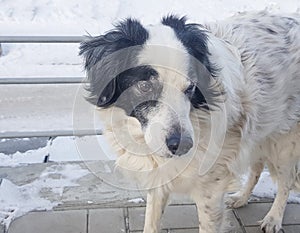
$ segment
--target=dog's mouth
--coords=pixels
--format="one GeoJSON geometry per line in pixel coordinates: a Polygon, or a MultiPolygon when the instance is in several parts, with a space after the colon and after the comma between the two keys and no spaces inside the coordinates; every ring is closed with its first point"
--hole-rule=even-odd
{"type": "Polygon", "coordinates": [[[156,154],[166,158],[177,158],[187,156],[189,155],[192,149],[193,145],[193,141],[191,138],[187,137],[188,138],[184,138],[184,140],[176,140],[176,138],[171,138],[166,139],[166,143],[163,147],[156,151],[156,154]]]}

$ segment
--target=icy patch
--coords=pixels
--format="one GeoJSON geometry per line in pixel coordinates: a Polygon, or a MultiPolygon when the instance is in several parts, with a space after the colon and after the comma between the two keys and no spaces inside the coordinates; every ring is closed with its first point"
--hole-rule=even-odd
{"type": "Polygon", "coordinates": [[[62,196],[64,187],[74,186],[78,186],[76,181],[80,178],[90,173],[89,171],[76,164],[67,164],[65,165],[54,165],[45,169],[39,178],[30,183],[19,186],[6,179],[3,179],[0,188],[0,223],[8,227],[12,220],[34,210],[50,210],[62,202],[59,201],[51,201],[41,197],[41,192],[45,189],[62,196]]]}
{"type": "Polygon", "coordinates": [[[145,200],[142,198],[136,198],[128,200],[128,202],[137,204],[141,203],[145,203],[145,200]]]}

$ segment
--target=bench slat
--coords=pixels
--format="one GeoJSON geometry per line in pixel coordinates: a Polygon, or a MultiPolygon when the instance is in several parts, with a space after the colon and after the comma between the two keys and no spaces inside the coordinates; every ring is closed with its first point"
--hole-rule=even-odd
{"type": "Polygon", "coordinates": [[[75,136],[87,136],[98,135],[102,135],[102,130],[100,129],[96,130],[90,129],[79,129],[81,130],[76,130],[75,132],[72,130],[67,130],[39,131],[18,131],[14,132],[14,131],[1,132],[0,137],[1,138],[5,139],[12,138],[22,138],[41,137],[56,137],[75,136]]]}
{"type": "Polygon", "coordinates": [[[12,78],[8,77],[0,77],[0,84],[55,84],[80,83],[84,80],[84,77],[16,77],[12,78]]]}
{"type": "Polygon", "coordinates": [[[0,36],[0,43],[77,43],[81,42],[84,38],[84,36],[0,36]]]}

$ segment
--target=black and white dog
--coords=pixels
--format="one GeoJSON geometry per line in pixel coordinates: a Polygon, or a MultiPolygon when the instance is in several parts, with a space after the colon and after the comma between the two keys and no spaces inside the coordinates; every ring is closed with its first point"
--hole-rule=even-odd
{"type": "Polygon", "coordinates": [[[300,119],[300,15],[272,15],[265,12],[238,15],[225,21],[204,25],[187,23],[185,18],[170,15],[162,19],[161,24],[157,25],[143,26],[138,20],[128,19],[121,22],[112,30],[103,35],[89,38],[80,44],[80,54],[84,56],[88,82],[88,100],[99,108],[99,113],[105,123],[105,134],[109,139],[119,156],[116,163],[122,171],[137,180],[142,187],[148,190],[146,214],[144,233],[154,233],[159,231],[159,220],[171,192],[182,192],[191,196],[196,202],[199,219],[199,228],[201,233],[218,233],[226,231],[225,204],[224,196],[233,186],[234,178],[244,169],[250,167],[251,173],[247,185],[226,201],[233,207],[239,207],[245,204],[266,162],[273,177],[277,178],[278,186],[278,194],[270,211],[261,222],[261,227],[268,233],[280,231],[285,207],[290,189],[300,187],[300,127],[298,123],[300,119]]]}

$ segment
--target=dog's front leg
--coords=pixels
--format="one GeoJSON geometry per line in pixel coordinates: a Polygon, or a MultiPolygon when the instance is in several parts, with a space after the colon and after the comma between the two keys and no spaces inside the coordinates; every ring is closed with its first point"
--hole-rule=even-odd
{"type": "Polygon", "coordinates": [[[193,198],[196,203],[198,213],[199,225],[199,232],[202,233],[218,233],[223,232],[224,222],[225,217],[224,202],[224,193],[223,195],[221,190],[219,193],[202,193],[197,195],[193,195],[193,198]]]}
{"type": "Polygon", "coordinates": [[[280,171],[280,175],[278,178],[277,184],[278,188],[277,194],[273,204],[269,212],[268,213],[261,222],[261,228],[267,233],[275,233],[280,232],[282,225],[282,221],[289,194],[290,189],[292,184],[291,185],[292,175],[288,172],[290,168],[286,168],[285,170],[280,171]]]}
{"type": "Polygon", "coordinates": [[[145,222],[144,229],[143,233],[158,233],[159,231],[160,220],[163,212],[168,200],[169,194],[160,188],[156,188],[158,189],[153,189],[148,191],[147,198],[147,202],[145,218],[145,222]]]}

